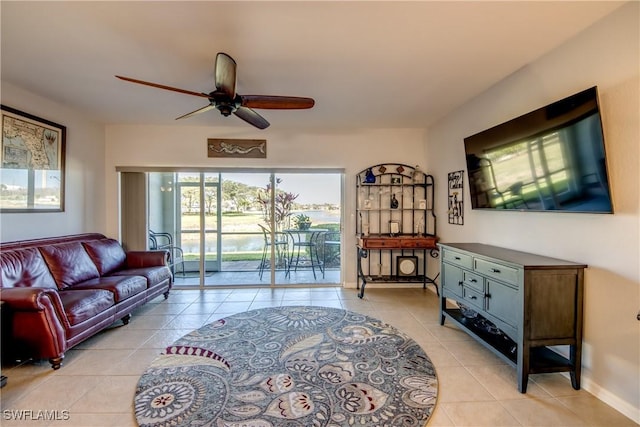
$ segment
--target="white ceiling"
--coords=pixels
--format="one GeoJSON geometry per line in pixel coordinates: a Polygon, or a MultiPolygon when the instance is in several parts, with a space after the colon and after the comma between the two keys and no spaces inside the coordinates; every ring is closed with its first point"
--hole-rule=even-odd
{"type": "Polygon", "coordinates": [[[212,92],[215,54],[221,50],[232,56],[238,64],[238,93],[313,97],[317,105],[311,110],[288,111],[258,110],[276,128],[423,128],[618,8],[623,2],[566,2],[350,1],[308,1],[86,2],[26,2],[0,1],[1,25],[1,79],[85,113],[92,118],[103,123],[162,124],[220,126],[250,126],[236,117],[224,118],[215,110],[176,122],[174,118],[206,105],[205,99],[124,82],[113,77],[117,74],[199,92],[212,92]]]}

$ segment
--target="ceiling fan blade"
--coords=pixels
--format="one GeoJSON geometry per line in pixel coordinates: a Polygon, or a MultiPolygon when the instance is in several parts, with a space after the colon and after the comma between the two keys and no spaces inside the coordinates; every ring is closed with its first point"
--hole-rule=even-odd
{"type": "Polygon", "coordinates": [[[200,113],[208,111],[215,108],[213,105],[207,105],[207,106],[200,108],[192,112],[186,114],[182,116],[176,118],[176,120],[187,118],[200,113]]]}
{"type": "Polygon", "coordinates": [[[260,129],[266,129],[270,124],[269,122],[256,112],[250,108],[240,106],[234,113],[235,115],[248,123],[260,129]]]}
{"type": "Polygon", "coordinates": [[[163,89],[181,93],[191,95],[208,98],[211,96],[204,93],[195,92],[177,88],[159,84],[121,76],[116,75],[115,77],[119,78],[119,79],[135,83],[149,86],[163,89]]]}
{"type": "Polygon", "coordinates": [[[222,52],[221,52],[216,55],[215,72],[215,83],[216,89],[223,92],[228,95],[231,99],[235,98],[236,92],[236,62],[228,55],[222,52]]]}
{"type": "Polygon", "coordinates": [[[311,98],[299,97],[279,96],[257,95],[241,95],[242,101],[242,106],[251,108],[268,109],[306,109],[314,107],[315,101],[311,98]]]}

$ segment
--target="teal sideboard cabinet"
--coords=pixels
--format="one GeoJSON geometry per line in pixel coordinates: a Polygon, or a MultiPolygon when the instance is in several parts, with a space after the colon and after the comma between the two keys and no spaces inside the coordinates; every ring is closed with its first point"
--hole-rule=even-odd
{"type": "Polygon", "coordinates": [[[583,297],[583,278],[586,265],[479,243],[439,243],[441,258],[440,324],[444,325],[445,319],[449,319],[495,354],[517,370],[518,391],[526,393],[528,378],[530,373],[570,372],[571,382],[574,389],[580,389],[583,297]],[[550,348],[552,346],[568,346],[569,359],[550,348]]]}

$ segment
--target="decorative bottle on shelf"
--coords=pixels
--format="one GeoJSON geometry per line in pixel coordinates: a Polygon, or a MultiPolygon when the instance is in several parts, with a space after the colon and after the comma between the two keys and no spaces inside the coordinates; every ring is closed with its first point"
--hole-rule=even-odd
{"type": "Polygon", "coordinates": [[[395,195],[396,194],[392,194],[390,202],[390,205],[391,209],[398,209],[399,205],[399,203],[395,195]]]}
{"type": "Polygon", "coordinates": [[[412,179],[413,183],[419,184],[424,182],[424,175],[422,171],[421,170],[419,165],[416,165],[412,174],[412,179]]]}
{"type": "Polygon", "coordinates": [[[364,183],[371,184],[375,183],[376,182],[376,178],[371,168],[368,168],[365,174],[365,176],[364,183]]]}

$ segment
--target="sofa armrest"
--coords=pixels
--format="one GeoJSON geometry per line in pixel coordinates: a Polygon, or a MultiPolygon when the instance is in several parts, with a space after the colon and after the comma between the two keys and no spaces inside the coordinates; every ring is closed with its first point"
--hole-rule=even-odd
{"type": "Polygon", "coordinates": [[[141,268],[159,266],[164,266],[168,264],[169,251],[165,250],[154,250],[152,251],[130,251],[126,253],[126,262],[127,268],[141,268]]]}
{"type": "Polygon", "coordinates": [[[20,287],[18,288],[3,288],[0,292],[0,300],[4,301],[13,311],[42,311],[51,306],[63,311],[61,301],[57,290],[49,288],[27,287],[20,287]]]}
{"type": "Polygon", "coordinates": [[[19,348],[27,349],[27,353],[34,353],[42,357],[57,360],[53,368],[59,367],[67,347],[65,329],[69,326],[60,297],[57,290],[48,288],[23,287],[25,288],[2,288],[0,292],[0,299],[9,306],[12,319],[11,323],[12,327],[11,338],[14,344],[19,348]]]}

